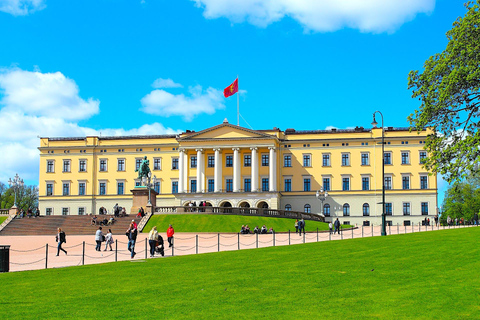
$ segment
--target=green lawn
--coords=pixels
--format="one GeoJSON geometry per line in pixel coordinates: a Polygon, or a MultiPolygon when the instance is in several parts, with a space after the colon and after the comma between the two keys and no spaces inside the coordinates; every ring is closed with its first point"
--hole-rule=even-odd
{"type": "Polygon", "coordinates": [[[228,319],[251,318],[282,319],[480,319],[480,278],[478,274],[480,267],[478,239],[480,235],[480,228],[466,228],[403,235],[335,241],[167,258],[24,272],[0,274],[1,319],[28,319],[72,318],[107,319],[115,318],[176,319],[228,319]]]}
{"type": "MultiPolygon", "coordinates": [[[[142,232],[149,232],[153,226],[157,226],[157,229],[165,232],[169,224],[172,224],[176,232],[240,232],[241,225],[248,225],[252,232],[257,225],[260,229],[264,223],[269,230],[271,227],[277,232],[288,232],[288,230],[295,231],[294,223],[294,219],[266,217],[231,215],[185,214],[169,214],[165,215],[153,215],[142,232]]],[[[305,229],[309,231],[324,230],[328,230],[328,224],[320,222],[305,220],[306,224],[305,229]]]]}
{"type": "Polygon", "coordinates": [[[0,224],[4,222],[8,217],[9,216],[0,216],[0,224]]]}

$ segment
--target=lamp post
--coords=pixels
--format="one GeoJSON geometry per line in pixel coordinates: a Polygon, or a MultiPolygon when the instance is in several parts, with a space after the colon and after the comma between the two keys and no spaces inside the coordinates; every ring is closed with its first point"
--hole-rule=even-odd
{"type": "Polygon", "coordinates": [[[10,187],[13,187],[14,191],[14,208],[18,207],[17,206],[17,192],[20,187],[23,187],[24,183],[23,179],[21,179],[17,173],[12,181],[11,177],[10,179],[9,177],[8,183],[10,187]]]}
{"type": "Polygon", "coordinates": [[[147,205],[151,206],[151,190],[152,186],[154,187],[157,180],[156,175],[152,176],[151,172],[148,173],[148,178],[144,176],[142,179],[143,184],[148,187],[148,201],[147,205]]]}
{"type": "Polygon", "coordinates": [[[316,197],[321,203],[321,208],[320,213],[323,214],[323,203],[326,199],[328,195],[328,193],[326,190],[325,192],[322,186],[319,191],[318,189],[316,193],[316,197]]]}
{"type": "Polygon", "coordinates": [[[376,113],[380,114],[382,121],[382,142],[381,140],[382,148],[382,225],[381,234],[382,236],[386,236],[386,222],[385,201],[385,172],[384,174],[385,168],[385,163],[384,142],[384,123],[383,114],[379,111],[375,111],[373,114],[373,119],[372,124],[373,128],[377,128],[377,124],[378,124],[375,119],[375,115],[376,113]]]}

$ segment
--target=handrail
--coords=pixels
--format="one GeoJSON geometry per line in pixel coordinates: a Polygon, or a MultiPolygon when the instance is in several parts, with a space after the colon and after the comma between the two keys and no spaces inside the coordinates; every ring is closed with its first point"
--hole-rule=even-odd
{"type": "Polygon", "coordinates": [[[138,232],[142,232],[144,228],[153,214],[153,212],[150,212],[146,214],[138,224],[137,228],[138,232]]]}
{"type": "Polygon", "coordinates": [[[0,209],[0,215],[8,215],[9,213],[9,209],[0,209]]]}
{"type": "Polygon", "coordinates": [[[14,213],[10,215],[9,216],[0,226],[0,232],[15,218],[16,214],[14,213]]]}
{"type": "Polygon", "coordinates": [[[214,214],[229,214],[234,215],[255,216],[278,217],[283,218],[300,219],[320,221],[324,221],[324,217],[316,214],[294,211],[282,210],[266,208],[227,207],[195,206],[197,207],[183,206],[159,206],[154,209],[155,214],[172,213],[191,213],[214,214]]]}

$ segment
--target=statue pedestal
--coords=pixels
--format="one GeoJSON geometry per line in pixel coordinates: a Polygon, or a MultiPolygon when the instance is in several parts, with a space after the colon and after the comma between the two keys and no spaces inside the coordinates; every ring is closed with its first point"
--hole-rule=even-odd
{"type": "Polygon", "coordinates": [[[152,212],[156,206],[156,197],[158,194],[154,189],[150,189],[151,205],[148,205],[149,191],[148,187],[141,186],[143,187],[137,187],[130,191],[133,193],[133,203],[131,209],[130,214],[137,214],[140,207],[144,207],[145,213],[152,212]]]}
{"type": "Polygon", "coordinates": [[[9,209],[9,215],[16,215],[19,211],[18,209],[15,205],[13,206],[9,209]]]}

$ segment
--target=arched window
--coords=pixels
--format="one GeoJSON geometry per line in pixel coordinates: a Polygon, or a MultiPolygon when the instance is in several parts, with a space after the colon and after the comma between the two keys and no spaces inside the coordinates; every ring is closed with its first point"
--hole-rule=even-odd
{"type": "Polygon", "coordinates": [[[329,204],[325,204],[323,208],[323,213],[325,217],[329,217],[330,215],[330,206],[329,204]]]}
{"type": "Polygon", "coordinates": [[[292,209],[291,205],[290,204],[286,204],[285,206],[285,210],[287,211],[291,211],[292,209]]]}
{"type": "Polygon", "coordinates": [[[350,207],[348,203],[345,203],[343,206],[343,216],[350,216],[350,207]]]}
{"type": "Polygon", "coordinates": [[[305,204],[304,208],[304,212],[307,213],[311,213],[311,206],[309,204],[305,204]]]}
{"type": "Polygon", "coordinates": [[[363,206],[363,216],[369,216],[369,205],[368,203],[364,203],[363,206]]]}

